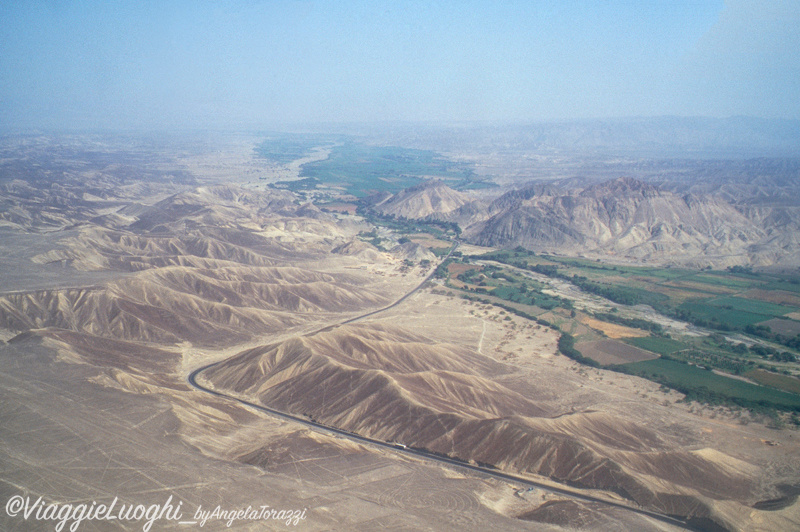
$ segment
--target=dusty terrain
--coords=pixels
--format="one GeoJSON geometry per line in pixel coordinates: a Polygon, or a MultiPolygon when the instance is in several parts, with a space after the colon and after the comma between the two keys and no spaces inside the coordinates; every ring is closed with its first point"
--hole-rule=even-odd
{"type": "MultiPolygon", "coordinates": [[[[308,509],[298,527],[307,530],[569,530],[573,529],[670,530],[674,527],[626,510],[482,476],[285,421],[230,400],[192,389],[185,379],[195,368],[221,361],[200,377],[219,391],[374,438],[420,447],[485,464],[553,486],[566,486],[603,498],[668,514],[697,517],[734,530],[788,530],[800,527],[800,509],[790,487],[800,485],[800,446],[792,431],[774,431],[754,422],[743,426],[728,411],[678,403],[680,395],[638,378],[583,367],[556,353],[557,333],[492,307],[434,293],[428,286],[389,310],[340,326],[344,321],[385,307],[417,286],[428,270],[406,267],[402,257],[359,245],[356,236],[365,226],[355,217],[323,213],[283,191],[255,191],[193,178],[143,181],[129,174],[163,174],[176,161],[160,159],[156,169],[126,151],[134,171],[108,165],[110,147],[92,157],[78,149],[57,161],[34,144],[25,156],[39,161],[26,182],[4,185],[2,256],[0,375],[0,499],[26,494],[59,503],[110,502],[115,496],[129,504],[162,504],[169,495],[181,501],[188,520],[198,507],[308,509]]],[[[33,530],[32,523],[0,513],[2,530],[33,530]]],[[[236,530],[264,530],[264,523],[237,522],[236,530]]],[[[110,524],[86,522],[80,530],[108,530],[110,524]]],[[[186,530],[186,526],[164,521],[155,530],[186,530]]],[[[116,523],[111,528],[141,530],[141,523],[116,523]]],[[[207,522],[204,529],[227,529],[224,521],[207,522]]]]}
{"type": "Polygon", "coordinates": [[[301,413],[318,421],[388,441],[394,441],[533,475],[610,493],[669,514],[704,516],[733,529],[740,519],[793,522],[794,508],[772,513],[754,511],[746,501],[768,500],[766,478],[787,459],[795,462],[793,434],[778,434],[757,426],[740,427],[731,416],[716,420],[688,413],[687,406],[675,404],[678,394],[661,392],[654,383],[607,372],[583,368],[555,354],[555,334],[484,306],[422,293],[385,316],[305,337],[245,351],[205,375],[215,388],[251,398],[284,411],[301,413]],[[778,437],[787,447],[764,444],[778,437]],[[439,327],[430,325],[432,313],[438,317],[439,327]],[[766,458],[778,449],[787,456],[766,458]],[[479,350],[487,356],[475,358],[479,350]]]}

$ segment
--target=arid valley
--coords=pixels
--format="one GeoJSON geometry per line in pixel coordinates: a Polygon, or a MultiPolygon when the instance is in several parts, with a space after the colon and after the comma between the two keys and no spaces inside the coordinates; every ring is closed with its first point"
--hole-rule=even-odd
{"type": "MultiPolygon", "coordinates": [[[[668,305],[691,302],[690,290],[708,290],[708,276],[744,276],[741,281],[715,285],[729,312],[744,298],[762,303],[775,331],[796,324],[798,300],[788,280],[798,269],[797,204],[768,197],[790,197],[797,163],[762,162],[784,173],[772,179],[698,192],[679,180],[657,180],[624,164],[577,185],[561,176],[533,183],[512,176],[532,159],[502,160],[477,148],[468,156],[426,139],[440,156],[397,137],[369,145],[328,138],[232,135],[179,137],[26,135],[3,137],[0,192],[0,357],[0,500],[22,497],[57,505],[180,505],[181,517],[156,519],[152,530],[256,530],[790,530],[800,527],[800,436],[795,427],[798,394],[784,380],[776,389],[756,380],[767,374],[795,380],[800,371],[781,335],[767,338],[762,329],[725,328],[668,305]],[[675,363],[717,378],[775,392],[763,398],[737,395],[738,389],[701,397],[678,382],[613,365],[675,363]],[[647,265],[671,273],[656,289],[664,300],[627,302],[595,288],[642,283],[657,273],[629,270],[647,265]],[[217,507],[225,511],[270,507],[273,517],[202,518],[217,507]],[[591,267],[608,279],[570,277],[558,272],[591,267]],[[346,168],[345,158],[367,166],[380,158],[383,170],[346,168]],[[778,276],[753,289],[756,275],[778,276]]],[[[80,530],[141,530],[147,519],[85,520],[80,530]]],[[[43,523],[8,514],[0,517],[2,530],[34,530],[43,523]]],[[[686,163],[672,163],[676,173],[686,172],[686,163]]]]}

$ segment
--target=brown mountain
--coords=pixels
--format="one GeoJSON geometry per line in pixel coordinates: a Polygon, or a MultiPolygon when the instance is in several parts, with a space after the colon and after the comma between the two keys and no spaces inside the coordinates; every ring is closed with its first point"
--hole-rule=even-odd
{"type": "Polygon", "coordinates": [[[423,182],[419,185],[404,190],[386,199],[375,205],[375,209],[383,214],[412,219],[419,219],[438,214],[447,214],[470,202],[470,198],[466,195],[450,188],[440,181],[436,180],[423,182]]]}
{"type": "Polygon", "coordinates": [[[433,340],[399,327],[374,323],[329,328],[314,334],[247,350],[206,371],[203,377],[212,387],[297,415],[305,415],[322,423],[386,441],[395,441],[463,459],[496,465],[502,469],[541,475],[576,486],[614,491],[628,500],[665,513],[711,518],[710,499],[750,497],[757,487],[741,472],[724,467],[726,457],[686,451],[666,441],[653,430],[603,411],[565,412],[530,387],[515,389],[505,386],[503,377],[514,369],[460,346],[433,340]]]}
{"type": "Polygon", "coordinates": [[[630,178],[621,178],[574,191],[539,186],[511,192],[495,200],[487,209],[493,216],[468,226],[464,233],[466,239],[475,244],[496,247],[525,247],[529,249],[617,256],[666,262],[733,264],[758,261],[761,256],[755,246],[765,240],[766,232],[731,205],[720,199],[689,194],[682,195],[662,190],[646,183],[630,178]]]}

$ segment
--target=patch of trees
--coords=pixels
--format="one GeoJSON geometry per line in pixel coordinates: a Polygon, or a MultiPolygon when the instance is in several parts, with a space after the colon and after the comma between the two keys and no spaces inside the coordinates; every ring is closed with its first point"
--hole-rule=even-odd
{"type": "Polygon", "coordinates": [[[453,258],[448,258],[443,261],[435,270],[434,277],[438,279],[445,279],[445,280],[449,278],[449,273],[448,266],[453,262],[453,258]]]}
{"type": "Polygon", "coordinates": [[[479,269],[471,269],[463,272],[457,275],[457,279],[463,282],[473,284],[477,284],[478,281],[478,277],[482,275],[479,269]]]}
{"type": "Polygon", "coordinates": [[[776,342],[796,350],[800,350],[800,334],[796,335],[793,337],[782,335],[773,332],[769,326],[759,325],[748,325],[743,328],[745,333],[776,342]]]}
{"type": "Polygon", "coordinates": [[[789,352],[781,352],[771,347],[759,344],[755,344],[750,347],[750,351],[754,354],[764,359],[770,359],[781,362],[797,362],[797,357],[793,354],[789,352]]]}
{"type": "Polygon", "coordinates": [[[602,297],[616,303],[626,305],[649,304],[656,304],[661,298],[654,298],[652,293],[641,290],[613,285],[600,284],[583,277],[576,274],[569,278],[565,276],[561,277],[571,282],[582,290],[602,297]]]}
{"type": "Polygon", "coordinates": [[[362,203],[357,206],[357,214],[361,215],[371,223],[385,226],[399,231],[408,233],[417,232],[426,232],[439,236],[443,233],[445,234],[450,233],[458,237],[461,233],[461,229],[457,223],[431,219],[410,219],[400,216],[399,217],[391,214],[382,214],[362,203]]]}
{"type": "Polygon", "coordinates": [[[746,266],[734,265],[736,266],[729,266],[727,269],[728,272],[741,275],[755,275],[751,266],[746,266]]]}
{"type": "MultiPolygon", "coordinates": [[[[496,252],[479,257],[485,259],[494,260],[505,263],[518,268],[530,271],[553,278],[557,278],[570,282],[582,290],[602,297],[618,304],[630,305],[645,304],[656,305],[666,297],[643,290],[633,288],[595,282],[577,274],[569,275],[560,271],[559,266],[544,264],[529,264],[523,260],[515,260],[520,253],[516,250],[514,253],[508,252],[496,252]]],[[[610,269],[606,267],[594,267],[598,269],[610,269]]]]}
{"type": "Polygon", "coordinates": [[[483,298],[466,294],[462,294],[461,297],[466,300],[478,302],[495,306],[507,311],[520,317],[527,319],[545,327],[551,328],[555,330],[560,330],[559,327],[544,319],[540,318],[508,305],[506,305],[483,298]]]}
{"type": "Polygon", "coordinates": [[[661,359],[677,361],[683,363],[689,361],[710,371],[713,369],[719,369],[736,375],[740,375],[750,370],[755,366],[755,362],[751,361],[744,361],[734,358],[718,355],[697,349],[688,349],[680,352],[680,357],[665,355],[661,355],[661,359]]]}
{"type": "Polygon", "coordinates": [[[282,181],[271,184],[271,188],[286,189],[296,192],[313,189],[322,181],[312,177],[291,181],[282,181]]]}
{"type": "Polygon", "coordinates": [[[557,307],[560,307],[568,310],[574,308],[571,300],[545,294],[536,289],[528,289],[526,285],[516,286],[512,285],[495,288],[492,292],[492,295],[505,300],[526,305],[536,306],[546,310],[551,310],[557,307]]]}
{"type": "Polygon", "coordinates": [[[519,267],[525,267],[529,270],[550,277],[556,277],[564,279],[568,279],[568,276],[562,274],[558,271],[558,267],[555,265],[551,265],[537,264],[528,266],[523,263],[522,262],[523,266],[516,266],[519,267]]]}
{"type": "MultiPolygon", "coordinates": [[[[507,272],[503,271],[492,271],[490,275],[493,279],[500,279],[505,280],[512,283],[516,283],[517,281],[512,275],[507,272]]],[[[491,271],[488,268],[487,271],[491,271]]]]}
{"type": "Polygon", "coordinates": [[[659,306],[657,310],[669,317],[682,321],[690,323],[699,327],[709,328],[727,332],[735,330],[735,328],[726,323],[722,322],[714,315],[708,320],[697,315],[686,309],[659,306]]]}
{"type": "Polygon", "coordinates": [[[600,320],[608,322],[649,331],[657,335],[662,335],[664,333],[663,327],[659,324],[644,319],[636,318],[625,318],[613,313],[594,313],[594,317],[600,320]]]}

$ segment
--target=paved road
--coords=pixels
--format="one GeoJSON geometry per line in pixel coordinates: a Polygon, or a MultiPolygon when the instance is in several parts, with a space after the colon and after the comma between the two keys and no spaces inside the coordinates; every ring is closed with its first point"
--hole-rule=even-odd
{"type": "MultiPolygon", "coordinates": [[[[227,399],[283,419],[298,423],[320,432],[343,437],[375,447],[391,449],[397,452],[411,455],[472,472],[485,477],[491,477],[540,489],[575,499],[597,503],[646,516],[683,529],[702,532],[704,528],[695,526],[688,521],[640,508],[593,496],[574,490],[540,483],[491,468],[475,465],[417,448],[410,448],[397,444],[374,439],[334,427],[318,423],[309,419],[277,410],[234,396],[205,387],[197,382],[197,378],[202,372],[226,362],[222,360],[196,369],[189,374],[187,381],[193,388],[215,396],[227,399]]],[[[381,313],[397,306],[419,290],[435,276],[435,269],[419,285],[389,306],[357,316],[337,324],[325,327],[305,335],[310,336],[381,313]]],[[[445,259],[456,249],[458,243],[455,243],[445,259]]]]}

